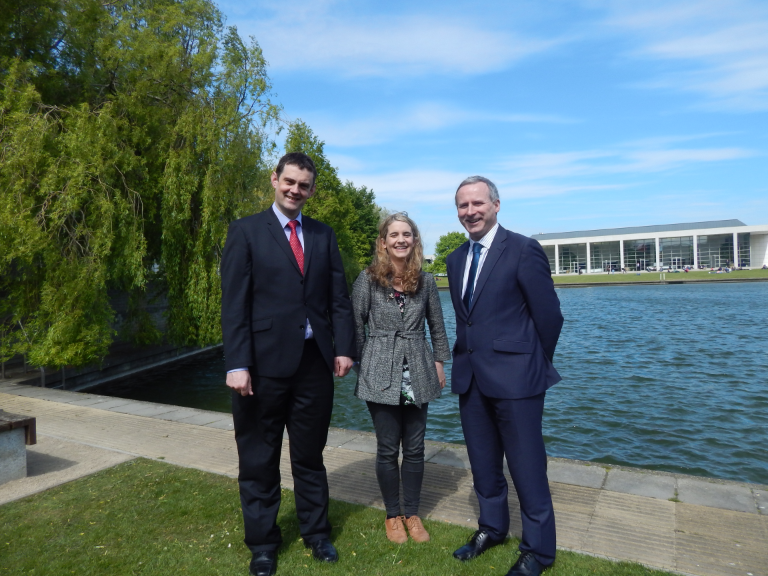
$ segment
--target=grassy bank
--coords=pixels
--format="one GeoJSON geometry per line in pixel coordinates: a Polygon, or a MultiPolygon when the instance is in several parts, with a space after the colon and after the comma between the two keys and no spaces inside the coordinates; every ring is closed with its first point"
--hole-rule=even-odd
{"type": "MultiPolygon", "coordinates": [[[[153,461],[139,459],[0,508],[0,540],[1,552],[0,574],[155,575],[223,575],[246,574],[250,554],[242,542],[242,524],[236,480],[153,461]]],[[[431,543],[395,545],[383,538],[383,511],[336,501],[331,503],[332,537],[342,557],[337,565],[322,565],[312,560],[300,541],[292,492],[284,490],[279,520],[285,542],[279,553],[278,574],[381,575],[405,574],[440,575],[506,574],[516,554],[517,541],[510,540],[467,565],[452,559],[451,552],[468,538],[472,530],[440,522],[424,522],[433,537],[431,543]]],[[[574,576],[588,574],[615,576],[664,575],[669,573],[649,570],[637,564],[617,563],[568,552],[558,552],[558,560],[547,576],[574,576]]]]}
{"type": "MultiPolygon", "coordinates": [[[[555,284],[615,283],[620,282],[659,282],[661,273],[646,272],[636,273],[632,271],[625,274],[620,273],[612,274],[552,275],[555,284]]],[[[668,272],[664,273],[665,281],[682,281],[686,282],[705,281],[732,281],[742,279],[768,279],[768,270],[757,269],[753,270],[735,271],[730,273],[712,274],[707,271],[698,271],[674,273],[668,272]]]]}
{"type": "MultiPolygon", "coordinates": [[[[610,274],[552,275],[553,280],[556,285],[579,284],[601,284],[647,282],[659,282],[661,273],[640,272],[638,276],[634,271],[625,273],[610,274]]],[[[669,272],[665,273],[665,281],[702,282],[733,281],[743,279],[761,279],[768,280],[768,270],[758,269],[754,270],[736,271],[731,273],[711,274],[707,271],[701,271],[673,273],[669,272]]],[[[438,288],[447,289],[449,284],[446,277],[436,278],[438,288]]]]}

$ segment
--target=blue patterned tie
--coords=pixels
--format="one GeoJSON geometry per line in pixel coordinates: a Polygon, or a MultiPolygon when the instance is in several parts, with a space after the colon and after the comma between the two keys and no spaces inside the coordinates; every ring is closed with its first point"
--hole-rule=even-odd
{"type": "Polygon", "coordinates": [[[465,305],[468,311],[471,305],[474,291],[475,280],[481,252],[483,246],[476,241],[473,245],[473,255],[466,287],[463,299],[465,305]]]}

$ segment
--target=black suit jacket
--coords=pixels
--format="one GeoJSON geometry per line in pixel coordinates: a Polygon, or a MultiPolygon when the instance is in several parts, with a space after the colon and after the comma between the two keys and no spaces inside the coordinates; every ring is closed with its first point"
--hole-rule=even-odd
{"type": "Polygon", "coordinates": [[[545,391],[561,379],[552,362],[563,322],[559,301],[554,288],[547,257],[537,241],[499,227],[476,282],[471,309],[467,310],[462,300],[463,278],[470,242],[465,243],[446,258],[451,297],[456,314],[457,339],[453,351],[452,392],[462,394],[468,390],[473,376],[484,395],[495,398],[516,399],[530,397],[545,391]]]}
{"type": "Polygon", "coordinates": [[[303,352],[306,320],[310,321],[318,346],[331,371],[334,356],[355,356],[353,317],[342,262],[334,232],[330,227],[306,216],[301,216],[304,241],[304,276],[300,271],[284,230],[271,207],[263,212],[235,221],[230,224],[221,264],[222,298],[222,326],[226,370],[249,367],[252,375],[280,378],[292,376],[297,370],[303,352]]]}

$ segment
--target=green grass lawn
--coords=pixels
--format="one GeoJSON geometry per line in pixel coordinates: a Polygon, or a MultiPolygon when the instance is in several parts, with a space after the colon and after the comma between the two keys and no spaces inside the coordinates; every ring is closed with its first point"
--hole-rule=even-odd
{"type": "MultiPolygon", "coordinates": [[[[659,280],[659,273],[642,272],[638,275],[634,272],[628,272],[624,274],[620,273],[614,274],[551,275],[555,284],[570,284],[630,282],[651,282],[659,280]]],[[[764,278],[768,280],[768,270],[758,269],[746,271],[737,271],[726,274],[711,274],[707,271],[701,271],[673,273],[667,271],[665,279],[669,281],[673,280],[692,281],[713,281],[764,278]]],[[[438,288],[447,288],[449,284],[446,277],[435,277],[438,288]]]]}
{"type": "MultiPolygon", "coordinates": [[[[149,460],[138,459],[34,496],[0,507],[0,574],[75,575],[247,575],[250,553],[242,542],[242,523],[237,485],[234,479],[149,460]]],[[[425,521],[433,541],[423,544],[393,545],[384,538],[383,511],[336,501],[331,502],[332,538],[341,556],[337,565],[323,565],[313,560],[300,541],[292,491],[284,490],[279,522],[283,531],[284,544],[279,552],[278,574],[381,575],[407,574],[444,576],[449,575],[506,574],[516,555],[517,541],[510,540],[467,565],[457,562],[450,554],[470,536],[473,530],[445,523],[425,521]]],[[[661,575],[669,573],[649,570],[637,564],[621,563],[560,551],[555,566],[545,574],[552,576],[580,576],[588,574],[611,576],[661,575]]]]}

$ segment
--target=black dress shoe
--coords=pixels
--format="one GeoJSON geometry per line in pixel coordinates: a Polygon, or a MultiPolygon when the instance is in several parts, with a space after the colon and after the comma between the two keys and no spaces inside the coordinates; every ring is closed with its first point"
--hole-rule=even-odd
{"type": "Polygon", "coordinates": [[[250,574],[253,576],[271,576],[275,575],[277,566],[277,556],[275,551],[268,550],[254,553],[250,565],[250,574]]]}
{"type": "Polygon", "coordinates": [[[507,576],[539,576],[544,571],[546,567],[537,561],[534,555],[530,552],[522,552],[516,562],[507,574],[507,576]]]}
{"type": "Polygon", "coordinates": [[[453,556],[459,560],[463,561],[467,561],[475,558],[494,546],[499,544],[504,540],[496,540],[487,532],[483,530],[477,530],[470,539],[469,542],[454,552],[453,556]]]}
{"type": "Polygon", "coordinates": [[[311,548],[313,557],[319,561],[332,563],[338,561],[338,554],[336,549],[328,539],[323,539],[304,545],[308,548],[311,548]]]}

